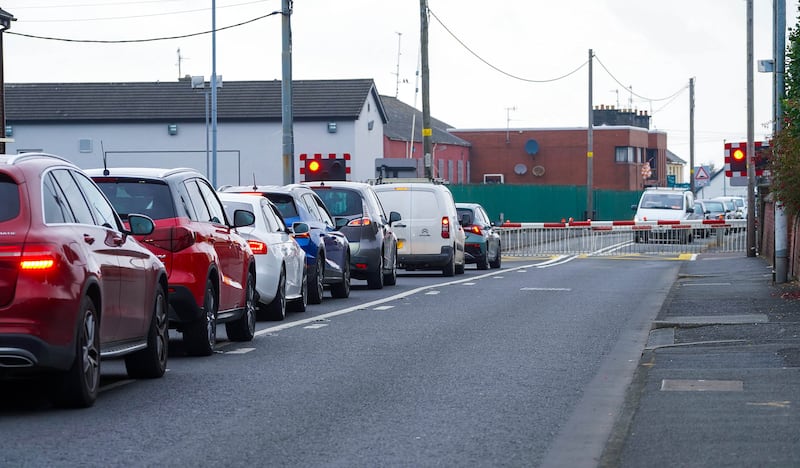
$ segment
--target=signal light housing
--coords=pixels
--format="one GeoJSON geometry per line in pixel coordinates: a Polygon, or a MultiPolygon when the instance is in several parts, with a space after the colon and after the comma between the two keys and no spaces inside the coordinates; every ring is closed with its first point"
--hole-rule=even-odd
{"type": "Polygon", "coordinates": [[[738,172],[747,172],[747,160],[746,149],[740,148],[731,148],[730,167],[731,171],[738,172]]]}
{"type": "Polygon", "coordinates": [[[345,159],[338,159],[328,158],[326,159],[306,159],[303,172],[305,177],[305,181],[345,181],[347,172],[345,159]]]}

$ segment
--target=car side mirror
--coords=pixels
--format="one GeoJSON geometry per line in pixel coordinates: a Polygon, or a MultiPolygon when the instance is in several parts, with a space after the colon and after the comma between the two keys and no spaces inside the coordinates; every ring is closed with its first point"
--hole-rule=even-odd
{"type": "Polygon", "coordinates": [[[340,229],[345,226],[349,223],[349,219],[345,217],[334,217],[335,229],[339,230],[340,229]]]}
{"type": "Polygon", "coordinates": [[[152,233],[155,227],[154,221],[150,218],[144,215],[136,214],[128,214],[128,223],[130,227],[130,233],[136,235],[148,235],[152,233]]]}
{"type": "Polygon", "coordinates": [[[635,204],[631,205],[631,207],[632,211],[636,211],[637,210],[637,206],[638,205],[635,204]]]}
{"type": "Polygon", "coordinates": [[[245,210],[238,209],[234,211],[233,227],[237,228],[242,227],[253,225],[255,222],[255,216],[253,212],[245,210]]]}
{"type": "Polygon", "coordinates": [[[391,211],[389,217],[389,223],[390,225],[397,221],[399,221],[402,219],[400,213],[395,211],[391,211]]]}
{"type": "Polygon", "coordinates": [[[690,208],[692,207],[686,209],[687,213],[694,213],[694,208],[690,208]]]}
{"type": "Polygon", "coordinates": [[[308,224],[303,222],[294,222],[291,227],[291,233],[294,234],[308,234],[310,229],[308,224]]]}

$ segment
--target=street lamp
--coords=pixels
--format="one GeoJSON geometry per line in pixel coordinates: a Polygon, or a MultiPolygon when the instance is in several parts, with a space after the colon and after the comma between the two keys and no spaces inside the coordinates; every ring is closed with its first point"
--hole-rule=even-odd
{"type": "Polygon", "coordinates": [[[6,137],[5,99],[3,69],[3,44],[2,39],[4,31],[10,28],[11,21],[16,21],[12,14],[0,9],[0,154],[5,154],[6,148],[6,142],[9,141],[6,137]]]}

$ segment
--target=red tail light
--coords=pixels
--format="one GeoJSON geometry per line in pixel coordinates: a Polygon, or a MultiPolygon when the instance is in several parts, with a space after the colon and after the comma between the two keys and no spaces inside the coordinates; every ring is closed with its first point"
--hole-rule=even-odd
{"type": "Polygon", "coordinates": [[[350,227],[364,226],[368,226],[372,224],[372,223],[371,219],[367,217],[362,217],[364,218],[359,218],[349,221],[347,225],[350,227]]]}
{"type": "Polygon", "coordinates": [[[483,234],[481,229],[479,226],[475,225],[474,225],[469,228],[469,232],[479,235],[481,235],[483,234]]]}
{"type": "Polygon", "coordinates": [[[186,249],[195,243],[195,237],[193,232],[186,228],[181,226],[174,226],[172,227],[158,228],[149,236],[142,241],[145,243],[172,252],[177,252],[186,249]]]}
{"type": "Polygon", "coordinates": [[[248,240],[247,242],[254,254],[260,255],[264,255],[268,253],[268,246],[263,242],[255,240],[248,240]]]}
{"type": "Polygon", "coordinates": [[[441,234],[442,238],[450,238],[450,222],[448,217],[443,217],[441,221],[441,234]]]}
{"type": "Polygon", "coordinates": [[[22,252],[19,263],[19,267],[21,271],[28,271],[32,272],[37,271],[48,271],[56,268],[58,255],[53,245],[39,245],[35,244],[25,246],[22,252]]]}

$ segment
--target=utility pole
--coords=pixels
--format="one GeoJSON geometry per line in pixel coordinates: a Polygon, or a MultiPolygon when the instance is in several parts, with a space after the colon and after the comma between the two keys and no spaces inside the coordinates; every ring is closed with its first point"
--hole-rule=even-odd
{"type": "Polygon", "coordinates": [[[292,62],[291,17],[293,0],[282,0],[282,82],[281,86],[282,106],[282,149],[283,185],[294,183],[295,168],[294,163],[293,122],[292,79],[292,62]]]}
{"type": "Polygon", "coordinates": [[[401,45],[401,40],[402,32],[395,32],[398,36],[398,44],[397,59],[395,75],[396,77],[396,85],[395,98],[397,98],[399,94],[400,75],[399,71],[400,67],[401,45]]]}
{"type": "MultiPolygon", "coordinates": [[[[773,138],[781,131],[783,115],[782,101],[785,97],[785,52],[786,46],[785,42],[786,26],[786,0],[773,0],[773,9],[774,22],[773,31],[773,59],[774,63],[773,86],[774,95],[773,100],[774,109],[773,138]]],[[[774,232],[775,260],[774,258],[775,274],[775,283],[787,283],[788,257],[788,227],[783,204],[780,200],[774,199],[774,217],[775,221],[774,232]]]]}
{"type": "Polygon", "coordinates": [[[425,178],[432,179],[432,135],[429,92],[429,75],[428,52],[428,23],[427,0],[420,0],[421,40],[422,90],[422,115],[423,113],[422,131],[424,163],[425,178]]]}
{"type": "Polygon", "coordinates": [[[514,111],[516,110],[516,106],[511,106],[513,107],[507,107],[505,108],[507,113],[507,126],[506,139],[506,143],[509,144],[510,142],[510,111],[514,111]]]}
{"type": "Polygon", "coordinates": [[[216,72],[216,13],[215,0],[212,0],[212,71],[210,83],[211,87],[211,112],[212,134],[212,156],[211,181],[212,187],[217,188],[217,98],[217,82],[218,78],[216,72]]]}
{"type": "Polygon", "coordinates": [[[689,143],[690,175],[689,173],[690,181],[690,189],[693,195],[696,189],[695,185],[694,160],[695,162],[694,151],[694,111],[695,107],[694,90],[694,78],[690,78],[689,87],[689,139],[690,137],[689,143]]]}
{"type": "Polygon", "coordinates": [[[754,64],[753,55],[753,0],[746,0],[747,18],[746,30],[747,42],[746,64],[747,68],[746,74],[747,84],[747,143],[746,150],[747,158],[748,200],[748,209],[746,235],[747,253],[747,257],[755,257],[757,252],[755,238],[755,178],[754,155],[755,150],[754,141],[754,73],[753,68],[754,64]]]}
{"type": "Polygon", "coordinates": [[[593,51],[589,48],[589,53],[588,70],[589,74],[588,85],[588,108],[587,163],[587,203],[585,215],[585,220],[590,220],[594,217],[593,208],[593,97],[592,93],[593,83],[592,69],[593,61],[593,51]]]}

